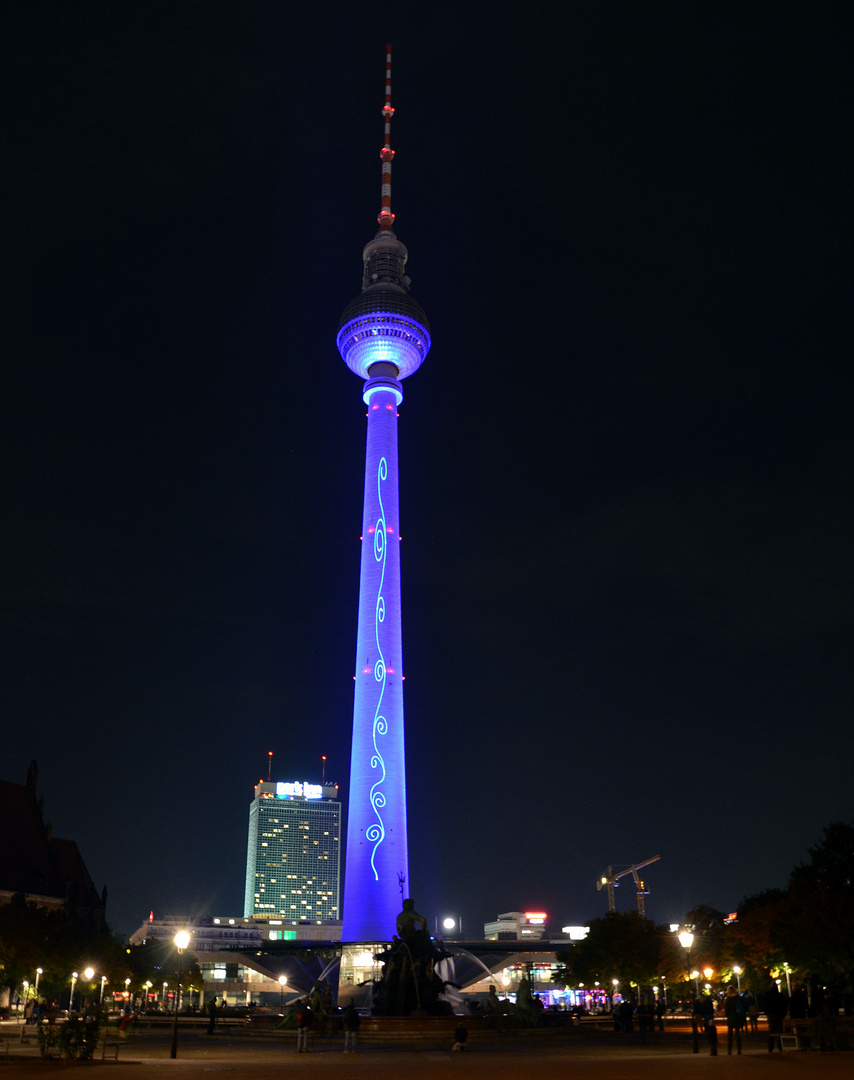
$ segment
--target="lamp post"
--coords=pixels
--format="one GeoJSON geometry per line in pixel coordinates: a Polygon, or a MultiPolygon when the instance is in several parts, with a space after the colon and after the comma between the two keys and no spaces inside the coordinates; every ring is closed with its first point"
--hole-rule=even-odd
{"type": "Polygon", "coordinates": [[[281,975],[278,980],[280,987],[280,1012],[283,1012],[283,1000],[284,988],[287,982],[286,976],[281,975]]]}
{"type": "MultiPolygon", "coordinates": [[[[694,936],[690,931],[685,930],[678,934],[678,939],[685,952],[685,959],[686,981],[690,981],[690,951],[693,944],[694,936]]],[[[694,1053],[699,1053],[699,1047],[697,1025],[697,1014],[692,1010],[692,1018],[691,1022],[692,1034],[692,1048],[694,1053]]]]}
{"type": "MultiPolygon", "coordinates": [[[[26,1004],[29,994],[29,982],[25,979],[22,984],[23,992],[23,996],[19,1001],[19,1010],[26,1014],[26,1004]]],[[[25,1014],[23,1019],[26,1019],[25,1014]]]]}
{"type": "Polygon", "coordinates": [[[75,989],[78,978],[78,974],[76,971],[72,973],[71,980],[71,984],[69,1004],[69,1010],[68,1008],[69,1015],[73,1010],[73,1002],[75,989]]]}
{"type": "Polygon", "coordinates": [[[737,978],[738,990],[739,996],[741,993],[741,984],[740,977],[742,972],[742,968],[736,964],[733,968],[733,972],[737,978]]]}
{"type": "Polygon", "coordinates": [[[178,955],[178,981],[175,993],[174,1014],[170,1059],[176,1059],[177,1053],[178,1012],[181,984],[183,973],[183,953],[190,940],[190,934],[186,931],[179,931],[173,939],[178,955]]]}
{"type": "Polygon", "coordinates": [[[683,931],[678,934],[678,939],[685,952],[685,962],[686,974],[690,969],[690,953],[694,938],[693,932],[683,931]]]}
{"type": "Polygon", "coordinates": [[[39,966],[36,971],[34,994],[36,1000],[36,1004],[38,1004],[38,997],[39,983],[40,975],[44,972],[39,966]]]}
{"type": "MultiPolygon", "coordinates": [[[[94,978],[95,972],[93,968],[90,966],[84,969],[83,975],[89,983],[94,978]]],[[[82,996],[81,1004],[85,1006],[85,996],[82,996]]]]}
{"type": "Polygon", "coordinates": [[[100,988],[99,1005],[103,1005],[104,992],[105,986],[108,980],[107,977],[102,975],[100,982],[101,982],[100,988]]]}
{"type": "Polygon", "coordinates": [[[791,997],[791,989],[790,968],[787,962],[784,962],[783,965],[787,983],[787,992],[790,999],[791,997]]]}
{"type": "Polygon", "coordinates": [[[153,984],[149,979],[144,985],[144,1000],[143,1013],[147,1013],[147,1008],[149,1000],[149,995],[153,984]]]}

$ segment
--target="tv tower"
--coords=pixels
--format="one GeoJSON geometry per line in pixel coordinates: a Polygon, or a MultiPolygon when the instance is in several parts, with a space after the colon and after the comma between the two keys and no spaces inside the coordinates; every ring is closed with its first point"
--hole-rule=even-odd
{"type": "Polygon", "coordinates": [[[342,941],[391,941],[408,874],[399,540],[397,410],[403,399],[401,381],[418,369],[431,345],[427,315],[409,294],[410,280],[405,274],[408,251],[393,232],[394,215],[391,210],[391,178],[394,153],[391,147],[391,45],[387,45],[380,209],[377,234],[364,246],[362,292],[343,310],[336,345],[347,366],[364,380],[362,397],[367,407],[367,436],[350,784],[343,909],[342,941]]]}

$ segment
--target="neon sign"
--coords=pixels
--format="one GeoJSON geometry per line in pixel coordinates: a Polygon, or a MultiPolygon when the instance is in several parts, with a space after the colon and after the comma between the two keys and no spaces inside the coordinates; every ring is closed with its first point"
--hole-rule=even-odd
{"type": "Polygon", "coordinates": [[[318,799],[322,798],[323,790],[320,785],[296,782],[290,783],[283,783],[281,782],[276,784],[276,795],[280,798],[293,798],[318,799]]]}

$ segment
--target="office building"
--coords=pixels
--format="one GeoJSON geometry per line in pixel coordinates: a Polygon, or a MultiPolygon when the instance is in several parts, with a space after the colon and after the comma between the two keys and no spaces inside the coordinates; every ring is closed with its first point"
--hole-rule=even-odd
{"type": "Polygon", "coordinates": [[[316,785],[298,782],[280,783],[267,781],[256,784],[250,809],[244,906],[244,917],[259,920],[317,921],[340,920],[339,880],[341,807],[337,785],[316,785]]]}

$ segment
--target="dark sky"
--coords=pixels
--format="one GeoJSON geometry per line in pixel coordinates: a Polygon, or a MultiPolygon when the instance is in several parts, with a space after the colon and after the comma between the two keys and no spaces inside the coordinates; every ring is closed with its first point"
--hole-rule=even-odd
{"type": "Polygon", "coordinates": [[[670,923],[701,902],[731,911],[745,895],[782,884],[831,820],[852,819],[851,420],[849,59],[836,5],[560,3],[511,8],[432,2],[389,17],[354,4],[290,5],[254,2],[28,3],[6,12],[4,219],[6,249],[2,573],[2,778],[22,782],[34,756],[54,832],[77,840],[117,930],[131,932],[149,913],[241,913],[249,800],[273,749],[276,778],[319,780],[321,754],[347,797],[365,424],[359,385],[334,348],[339,314],[360,289],[361,249],[377,228],[385,41],[394,42],[394,209],[416,297],[430,317],[434,346],[399,409],[411,892],[426,917],[460,914],[467,935],[504,910],[546,909],[557,925],[584,922],[607,908],[594,882],[604,868],[662,855],[647,872],[649,917],[670,923]]]}

